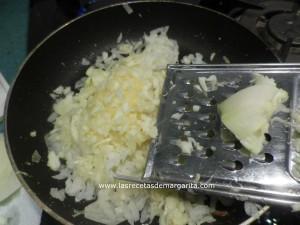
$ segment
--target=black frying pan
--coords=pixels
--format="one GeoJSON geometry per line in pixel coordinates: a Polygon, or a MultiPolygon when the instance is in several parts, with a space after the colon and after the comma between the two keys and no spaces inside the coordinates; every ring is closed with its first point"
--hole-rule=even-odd
{"type": "Polygon", "coordinates": [[[52,110],[53,102],[49,95],[52,90],[60,85],[72,85],[83,76],[87,67],[80,65],[82,57],[86,57],[92,60],[98,54],[116,45],[116,39],[121,31],[125,39],[134,40],[142,37],[143,33],[164,25],[170,25],[169,36],[179,42],[181,56],[187,53],[200,52],[204,55],[204,60],[209,62],[208,58],[212,52],[217,52],[213,63],[223,63],[222,56],[227,56],[233,63],[262,63],[279,61],[257,37],[231,19],[213,11],[204,8],[183,4],[167,2],[142,2],[130,4],[135,12],[129,15],[122,6],[118,5],[98,10],[73,21],[53,33],[38,46],[26,59],[10,91],[6,106],[6,142],[9,155],[15,170],[24,172],[18,174],[19,179],[30,194],[42,208],[63,223],[86,224],[97,224],[82,218],[84,216],[72,217],[73,209],[82,209],[87,203],[75,204],[72,198],[68,198],[63,203],[50,197],[49,193],[50,187],[63,187],[63,182],[59,182],[50,178],[54,173],[46,167],[47,159],[47,150],[43,136],[53,128],[46,120],[52,110]],[[41,163],[29,166],[24,162],[31,161],[32,153],[36,149],[42,154],[41,163]],[[31,138],[29,134],[31,130],[36,130],[39,135],[35,138],[31,138]]]}

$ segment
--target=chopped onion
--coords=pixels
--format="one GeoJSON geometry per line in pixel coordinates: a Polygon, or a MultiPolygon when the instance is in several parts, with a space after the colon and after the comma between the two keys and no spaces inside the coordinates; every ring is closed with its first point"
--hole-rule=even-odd
{"type": "Polygon", "coordinates": [[[56,188],[51,188],[50,190],[50,194],[52,197],[61,201],[64,201],[65,199],[65,191],[64,189],[60,189],[60,190],[56,188]]]}
{"type": "Polygon", "coordinates": [[[31,161],[34,163],[39,163],[41,159],[41,156],[37,150],[33,150],[35,151],[33,152],[31,161]]]}

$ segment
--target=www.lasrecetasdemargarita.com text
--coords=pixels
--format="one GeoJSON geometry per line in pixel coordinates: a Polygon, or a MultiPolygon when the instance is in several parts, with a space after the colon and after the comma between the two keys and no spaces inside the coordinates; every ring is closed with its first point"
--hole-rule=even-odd
{"type": "Polygon", "coordinates": [[[162,183],[101,183],[97,185],[99,189],[211,189],[215,188],[215,184],[203,183],[192,183],[180,184],[170,183],[166,184],[162,183]]]}

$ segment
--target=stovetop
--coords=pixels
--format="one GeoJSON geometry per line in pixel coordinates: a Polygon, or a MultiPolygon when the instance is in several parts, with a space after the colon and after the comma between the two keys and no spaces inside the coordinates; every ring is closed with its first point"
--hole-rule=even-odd
{"type": "MultiPolygon", "coordinates": [[[[267,46],[280,58],[282,62],[300,62],[300,2],[289,0],[172,0],[179,2],[185,2],[204,6],[228,15],[251,31],[267,44],[267,46]]],[[[44,38],[51,32],[66,22],[90,11],[113,3],[124,2],[124,0],[31,0],[30,11],[30,19],[28,37],[28,52],[32,49],[44,38]]],[[[280,224],[279,221],[284,221],[284,224],[293,224],[293,221],[299,221],[299,215],[287,213],[288,212],[274,207],[258,224],[280,224]]],[[[42,217],[42,221],[41,225],[60,225],[48,215],[44,213],[42,217]]],[[[127,3],[134,0],[126,0],[127,3]]]]}
{"type": "Polygon", "coordinates": [[[237,21],[246,27],[263,40],[267,45],[271,49],[278,55],[283,62],[300,62],[300,2],[292,1],[268,0],[270,1],[261,1],[256,5],[262,8],[252,9],[247,9],[240,13],[234,15],[237,21]]]}
{"type": "MultiPolygon", "coordinates": [[[[215,10],[221,12],[230,16],[255,34],[264,41],[269,48],[284,62],[300,62],[300,2],[289,0],[172,0],[179,2],[185,2],[197,5],[201,5],[215,10]]],[[[120,2],[124,2],[124,0],[58,0],[54,1],[46,0],[31,0],[31,11],[29,29],[28,48],[31,49],[52,31],[64,23],[85,13],[103,6],[120,2]]],[[[128,2],[135,0],[126,0],[128,2]]]]}

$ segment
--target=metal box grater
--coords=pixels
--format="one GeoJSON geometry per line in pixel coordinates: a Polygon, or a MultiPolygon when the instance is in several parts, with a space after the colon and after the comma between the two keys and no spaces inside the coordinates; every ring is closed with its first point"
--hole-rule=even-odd
{"type": "MultiPolygon", "coordinates": [[[[293,111],[300,107],[300,92],[299,88],[300,64],[229,64],[225,65],[169,65],[163,91],[158,119],[158,137],[151,146],[143,179],[134,181],[170,183],[189,183],[198,182],[203,183],[208,182],[216,187],[212,189],[206,189],[196,188],[192,191],[231,197],[243,200],[249,200],[259,202],[277,204],[291,204],[300,202],[300,176],[296,164],[300,161],[297,151],[293,143],[295,132],[293,128],[278,122],[273,122],[266,137],[267,143],[260,155],[252,157],[244,151],[240,144],[221,123],[217,111],[217,104],[237,91],[248,86],[254,74],[258,73],[273,78],[276,82],[278,87],[288,91],[289,99],[286,105],[293,111]],[[207,92],[207,96],[193,88],[199,77],[207,77],[214,74],[222,84],[216,91],[207,92]],[[191,155],[185,154],[174,144],[174,140],[183,140],[187,138],[187,133],[203,146],[203,150],[194,150],[191,155]],[[176,113],[184,113],[180,119],[170,118],[176,113]],[[193,110],[193,104],[201,107],[199,111],[193,110]]],[[[289,121],[291,114],[286,112],[280,112],[274,116],[289,121]]]]}

